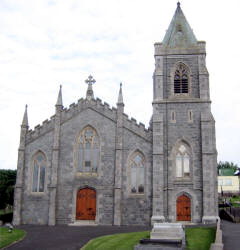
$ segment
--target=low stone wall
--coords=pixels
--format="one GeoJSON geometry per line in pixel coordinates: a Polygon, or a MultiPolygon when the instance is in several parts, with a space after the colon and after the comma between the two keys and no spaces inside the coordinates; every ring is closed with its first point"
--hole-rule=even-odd
{"type": "Polygon", "coordinates": [[[222,230],[220,228],[220,219],[219,217],[217,224],[217,228],[216,233],[215,242],[211,244],[210,250],[223,250],[222,235],[222,230]]]}

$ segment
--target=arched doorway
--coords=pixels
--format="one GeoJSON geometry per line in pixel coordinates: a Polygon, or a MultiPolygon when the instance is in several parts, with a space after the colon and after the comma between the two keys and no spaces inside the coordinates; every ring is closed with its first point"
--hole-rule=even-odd
{"type": "Polygon", "coordinates": [[[85,188],[78,190],[76,204],[76,219],[79,220],[95,220],[96,214],[96,192],[94,189],[90,188],[85,188]]]}
{"type": "Polygon", "coordinates": [[[183,194],[177,198],[176,207],[177,217],[177,221],[191,221],[191,199],[187,196],[183,194]]]}

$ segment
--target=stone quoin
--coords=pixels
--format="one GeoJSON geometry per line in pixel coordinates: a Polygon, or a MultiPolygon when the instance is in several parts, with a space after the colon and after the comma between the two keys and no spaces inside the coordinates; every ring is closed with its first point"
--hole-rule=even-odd
{"type": "Polygon", "coordinates": [[[147,225],[151,223],[188,221],[193,222],[215,222],[218,214],[217,205],[217,157],[215,133],[215,122],[212,114],[209,90],[209,76],[205,61],[206,54],[205,42],[197,40],[178,3],[177,8],[162,42],[154,44],[155,67],[153,77],[153,110],[149,128],[137,123],[135,119],[129,119],[124,112],[124,103],[122,84],[120,86],[117,108],[110,108],[108,104],[93,96],[95,79],[91,76],[86,80],[87,86],[86,97],[73,104],[68,108],[64,108],[62,100],[62,88],[60,88],[57,100],[55,115],[30,131],[28,123],[27,106],[25,111],[21,129],[14,202],[14,224],[45,224],[50,225],[75,223],[79,221],[91,221],[100,225],[147,225]]]}

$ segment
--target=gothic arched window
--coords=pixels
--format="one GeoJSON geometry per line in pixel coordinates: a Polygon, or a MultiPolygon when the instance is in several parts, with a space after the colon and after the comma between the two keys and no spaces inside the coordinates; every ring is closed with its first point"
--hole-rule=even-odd
{"type": "Polygon", "coordinates": [[[33,167],[32,184],[32,192],[44,192],[45,180],[46,163],[47,163],[45,155],[42,152],[38,152],[33,158],[33,167]]]}
{"type": "Polygon", "coordinates": [[[97,172],[97,168],[99,163],[100,147],[99,142],[99,138],[96,132],[92,127],[88,126],[81,132],[78,143],[79,147],[78,148],[78,171],[83,172],[97,172]]]}
{"type": "Polygon", "coordinates": [[[190,155],[189,150],[187,146],[183,144],[181,144],[178,148],[176,154],[176,177],[179,178],[186,177],[190,177],[190,155]]]}
{"type": "Polygon", "coordinates": [[[174,93],[177,94],[189,93],[189,73],[187,67],[182,63],[180,63],[177,68],[175,72],[174,79],[174,93]]]}
{"type": "Polygon", "coordinates": [[[144,159],[143,155],[139,152],[136,152],[131,156],[129,164],[130,170],[130,177],[131,175],[130,182],[130,192],[133,193],[140,193],[138,194],[144,193],[144,182],[145,184],[144,177],[144,170],[145,172],[144,163],[144,159]]]}

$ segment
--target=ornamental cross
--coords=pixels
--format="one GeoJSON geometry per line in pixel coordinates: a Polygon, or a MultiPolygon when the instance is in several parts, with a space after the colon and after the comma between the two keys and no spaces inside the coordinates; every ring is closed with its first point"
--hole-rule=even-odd
{"type": "Polygon", "coordinates": [[[89,85],[91,85],[95,83],[96,81],[90,74],[88,78],[88,79],[85,80],[85,82],[89,85]]]}

